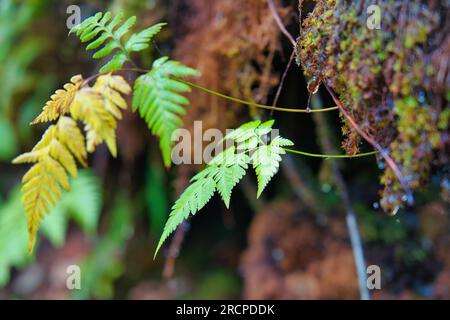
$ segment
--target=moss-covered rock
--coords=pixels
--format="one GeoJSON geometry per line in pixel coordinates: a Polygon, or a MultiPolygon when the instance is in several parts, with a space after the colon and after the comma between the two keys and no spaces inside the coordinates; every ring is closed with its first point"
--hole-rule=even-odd
{"type": "MultiPolygon", "coordinates": [[[[386,0],[377,2],[381,13],[380,29],[372,29],[367,26],[368,15],[366,10],[373,1],[317,0],[314,9],[303,22],[301,35],[298,40],[297,53],[297,62],[302,65],[306,76],[324,82],[339,94],[340,99],[363,130],[370,135],[386,150],[399,167],[409,188],[417,191],[429,182],[431,173],[436,174],[442,182],[448,181],[449,154],[449,103],[450,81],[449,71],[450,43],[450,15],[448,1],[404,1],[386,0]]],[[[405,200],[404,189],[390,167],[386,166],[380,180],[384,187],[380,204],[387,211],[395,213],[405,200]]],[[[361,137],[343,117],[344,148],[348,154],[358,153],[361,137]]]]}

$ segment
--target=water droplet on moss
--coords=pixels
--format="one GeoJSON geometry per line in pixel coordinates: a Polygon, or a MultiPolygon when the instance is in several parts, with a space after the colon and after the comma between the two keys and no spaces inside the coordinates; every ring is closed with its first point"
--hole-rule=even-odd
{"type": "Polygon", "coordinates": [[[397,214],[400,208],[399,206],[396,206],[390,214],[393,216],[397,214]]]}
{"type": "Polygon", "coordinates": [[[426,103],[426,96],[424,91],[420,91],[418,98],[419,102],[422,104],[426,103]]]}
{"type": "Polygon", "coordinates": [[[330,192],[331,188],[331,185],[329,184],[324,184],[321,186],[321,190],[324,192],[330,192]]]}
{"type": "Polygon", "coordinates": [[[283,250],[279,248],[276,248],[272,250],[272,257],[276,262],[280,261],[284,258],[284,254],[283,250]]]}

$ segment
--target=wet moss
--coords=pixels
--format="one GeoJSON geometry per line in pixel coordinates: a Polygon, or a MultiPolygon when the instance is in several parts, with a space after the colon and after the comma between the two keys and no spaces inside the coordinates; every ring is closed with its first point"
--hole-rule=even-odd
{"type": "MultiPolygon", "coordinates": [[[[429,182],[431,173],[440,177],[441,181],[448,180],[449,152],[449,94],[450,18],[448,2],[430,1],[397,1],[391,0],[377,1],[381,12],[381,29],[371,29],[367,27],[367,7],[373,3],[368,1],[317,0],[314,9],[303,22],[301,35],[298,40],[297,51],[297,62],[301,64],[307,77],[324,81],[338,93],[340,98],[362,129],[373,137],[390,155],[398,165],[411,190],[419,190],[429,182]]],[[[381,193],[381,205],[387,211],[395,213],[405,200],[404,191],[397,178],[387,165],[379,181],[385,186],[381,193]]],[[[360,137],[343,117],[344,139],[342,146],[349,155],[359,152],[360,137]]]]}

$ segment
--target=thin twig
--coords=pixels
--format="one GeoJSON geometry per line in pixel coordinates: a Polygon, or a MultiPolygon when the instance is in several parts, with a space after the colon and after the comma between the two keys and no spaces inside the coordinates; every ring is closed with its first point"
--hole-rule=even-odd
{"type": "Polygon", "coordinates": [[[374,138],[373,138],[363,130],[361,128],[353,118],[350,114],[346,108],[342,103],[337,97],[333,90],[324,82],[324,84],[334,101],[344,115],[352,125],[355,130],[369,143],[379,152],[398,179],[402,186],[407,196],[407,203],[412,206],[413,202],[413,199],[411,191],[406,181],[394,160],[389,156],[388,152],[377,143],[374,138]]]}
{"type": "Polygon", "coordinates": [[[295,165],[292,155],[286,154],[281,164],[283,172],[291,186],[295,194],[301,201],[304,204],[309,208],[314,211],[319,215],[323,215],[324,209],[322,204],[317,198],[312,190],[313,189],[310,184],[305,183],[306,178],[307,174],[301,174],[295,165]]]}
{"type": "Polygon", "coordinates": [[[355,265],[357,273],[361,300],[370,300],[370,293],[367,286],[367,270],[361,238],[359,233],[358,226],[355,214],[352,207],[347,207],[346,221],[349,232],[352,249],[354,255],[355,265]]]}
{"type": "Polygon", "coordinates": [[[181,225],[177,228],[175,233],[170,244],[166,258],[163,270],[163,276],[165,279],[169,279],[173,277],[174,272],[175,268],[176,260],[178,258],[181,247],[185,237],[186,233],[189,229],[190,226],[188,221],[183,221],[181,225]]]}
{"type": "MultiPolygon", "coordinates": [[[[331,164],[334,177],[338,190],[346,211],[346,221],[351,243],[357,275],[361,300],[370,300],[370,295],[366,281],[366,266],[363,248],[361,239],[354,210],[352,206],[348,189],[343,177],[336,162],[332,162],[331,164]]],[[[321,114],[316,114],[313,118],[317,125],[317,129],[319,134],[319,138],[321,146],[324,152],[329,153],[335,152],[335,151],[330,138],[331,136],[328,125],[325,120],[324,116],[321,114]]],[[[313,98],[312,103],[313,107],[318,105],[318,98],[313,98]]]]}
{"type": "MultiPolygon", "coordinates": [[[[280,98],[283,87],[289,70],[295,57],[295,50],[292,50],[292,52],[287,65],[285,69],[279,84],[278,87],[272,106],[275,107],[277,106],[279,98],[280,98]]],[[[271,110],[270,114],[270,118],[274,117],[273,116],[274,110],[271,110]]]]}
{"type": "MultiPolygon", "coordinates": [[[[183,241],[190,226],[189,221],[184,221],[176,230],[169,247],[166,258],[163,270],[163,275],[165,279],[169,279],[173,276],[175,268],[176,261],[179,255],[183,241]]],[[[179,169],[179,177],[175,184],[175,193],[179,196],[183,191],[189,183],[191,171],[189,167],[185,166],[181,166],[179,169]]]]}
{"type": "Polygon", "coordinates": [[[273,1],[274,0],[267,0],[268,5],[273,17],[282,33],[286,36],[293,46],[294,48],[296,45],[296,43],[294,39],[290,33],[288,32],[283,23],[278,13],[275,5],[273,1]]]}
{"type": "Polygon", "coordinates": [[[302,10],[303,0],[299,0],[298,6],[299,18],[299,34],[301,37],[302,33],[302,10]]]}

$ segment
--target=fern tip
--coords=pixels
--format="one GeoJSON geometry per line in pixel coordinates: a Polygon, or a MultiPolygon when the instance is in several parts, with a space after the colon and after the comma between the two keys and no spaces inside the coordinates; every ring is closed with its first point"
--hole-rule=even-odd
{"type": "Polygon", "coordinates": [[[155,260],[165,240],[166,239],[161,238],[159,241],[156,249],[153,256],[153,260],[155,260]]]}

